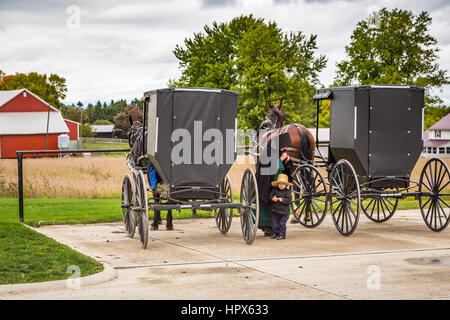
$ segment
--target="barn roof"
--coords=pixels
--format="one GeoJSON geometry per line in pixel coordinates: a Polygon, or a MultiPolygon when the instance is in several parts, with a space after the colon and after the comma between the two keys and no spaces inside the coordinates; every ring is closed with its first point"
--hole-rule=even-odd
{"type": "Polygon", "coordinates": [[[113,131],[114,125],[91,125],[91,128],[93,132],[98,133],[111,133],[113,131]]]}
{"type": "Polygon", "coordinates": [[[429,128],[429,130],[450,130],[450,113],[444,117],[429,128]]]}
{"type": "Polygon", "coordinates": [[[48,106],[55,111],[60,111],[30,91],[25,88],[21,88],[23,89],[11,90],[6,90],[0,91],[0,108],[5,104],[20,94],[25,91],[26,92],[42,102],[48,106]]]}
{"type": "Polygon", "coordinates": [[[46,134],[47,130],[47,118],[49,115],[49,134],[64,133],[70,132],[60,113],[58,112],[4,112],[0,114],[0,135],[17,135],[40,134],[46,134]]]}

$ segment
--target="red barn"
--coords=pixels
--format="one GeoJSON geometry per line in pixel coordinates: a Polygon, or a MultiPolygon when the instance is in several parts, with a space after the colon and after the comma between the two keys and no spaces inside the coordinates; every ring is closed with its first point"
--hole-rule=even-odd
{"type": "Polygon", "coordinates": [[[74,141],[79,140],[79,129],[80,123],[71,120],[65,119],[64,120],[69,130],[68,136],[69,135],[71,141],[74,141]]]}
{"type": "Polygon", "coordinates": [[[58,149],[58,135],[69,132],[67,125],[58,110],[26,89],[0,91],[0,158],[15,158],[17,150],[45,150],[47,143],[47,122],[48,124],[48,150],[53,150],[58,149]]]}

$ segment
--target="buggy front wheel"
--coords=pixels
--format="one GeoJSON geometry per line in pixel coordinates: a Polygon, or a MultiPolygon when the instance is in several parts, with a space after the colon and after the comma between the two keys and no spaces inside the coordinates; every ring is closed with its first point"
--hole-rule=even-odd
{"type": "MultiPolygon", "coordinates": [[[[226,234],[229,230],[232,222],[233,212],[233,208],[219,208],[215,210],[215,219],[217,227],[222,234],[226,234]]],[[[230,203],[233,202],[233,195],[231,181],[227,174],[220,186],[220,197],[224,199],[224,202],[230,203]]]]}
{"type": "Polygon", "coordinates": [[[128,174],[126,174],[123,181],[122,188],[122,196],[121,194],[122,205],[121,203],[124,226],[128,236],[131,238],[133,238],[135,231],[135,218],[133,210],[135,195],[131,176],[128,174]]]}
{"type": "Polygon", "coordinates": [[[240,213],[241,227],[244,239],[248,245],[253,243],[257,232],[259,215],[259,196],[257,184],[255,175],[252,169],[247,168],[244,173],[242,180],[240,194],[240,202],[244,205],[240,209],[240,213]]]}
{"type": "Polygon", "coordinates": [[[357,176],[351,164],[347,160],[341,159],[334,166],[330,176],[330,191],[329,189],[330,207],[333,221],[338,231],[345,236],[350,236],[355,230],[359,220],[361,201],[360,188],[357,176]]]}
{"type": "Polygon", "coordinates": [[[312,165],[302,165],[296,169],[292,176],[293,176],[293,200],[291,205],[293,214],[299,223],[305,227],[312,228],[319,226],[321,224],[325,217],[327,209],[327,188],[322,174],[312,165]]]}
{"type": "Polygon", "coordinates": [[[444,230],[448,225],[450,221],[450,207],[448,198],[449,194],[447,190],[450,183],[450,176],[448,167],[441,159],[435,158],[431,158],[425,165],[420,176],[419,189],[419,203],[422,216],[426,224],[432,231],[439,232],[444,230]],[[447,198],[443,199],[445,195],[447,198]]]}
{"type": "Polygon", "coordinates": [[[144,249],[147,247],[148,239],[149,226],[148,225],[148,204],[145,180],[143,172],[139,171],[137,175],[136,183],[135,204],[135,210],[136,222],[139,234],[139,236],[142,248],[144,249]]]}

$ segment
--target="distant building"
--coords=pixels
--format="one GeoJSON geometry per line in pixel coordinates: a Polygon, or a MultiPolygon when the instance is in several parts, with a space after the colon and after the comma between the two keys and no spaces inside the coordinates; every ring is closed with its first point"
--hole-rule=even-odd
{"type": "Polygon", "coordinates": [[[65,119],[64,120],[66,124],[69,129],[69,133],[68,134],[70,138],[71,141],[74,141],[79,140],[80,136],[80,123],[71,120],[65,119]]]}
{"type": "Polygon", "coordinates": [[[92,132],[96,135],[93,137],[104,138],[111,138],[113,137],[112,134],[114,126],[115,125],[91,125],[92,132]]]}
{"type": "MultiPolygon", "coordinates": [[[[315,155],[318,156],[321,154],[324,157],[328,157],[328,146],[330,142],[330,128],[319,128],[318,132],[319,148],[320,154],[316,151],[315,155]]],[[[316,138],[316,128],[308,128],[308,129],[312,134],[315,140],[316,138]]]]}
{"type": "Polygon", "coordinates": [[[0,91],[0,158],[16,158],[16,151],[23,150],[54,150],[58,149],[58,135],[70,132],[59,110],[49,104],[31,92],[26,89],[13,90],[0,91]]]}
{"type": "Polygon", "coordinates": [[[450,113],[443,118],[437,122],[427,130],[424,133],[424,146],[422,156],[427,157],[450,157],[450,113]]]}

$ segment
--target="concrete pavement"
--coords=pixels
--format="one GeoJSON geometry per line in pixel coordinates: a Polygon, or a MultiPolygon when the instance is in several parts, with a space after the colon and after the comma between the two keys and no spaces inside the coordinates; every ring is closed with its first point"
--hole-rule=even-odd
{"type": "Polygon", "coordinates": [[[418,210],[398,211],[391,220],[383,224],[375,224],[362,215],[358,228],[352,236],[345,238],[337,232],[329,215],[317,229],[307,229],[295,224],[288,224],[288,239],[281,241],[264,238],[260,232],[252,246],[246,245],[242,237],[239,218],[235,218],[227,235],[221,235],[215,225],[215,219],[175,220],[175,231],[166,231],[163,225],[159,231],[151,231],[148,248],[143,251],[137,238],[131,239],[127,237],[121,223],[88,225],[55,226],[41,227],[36,230],[112,266],[118,277],[108,282],[85,286],[81,278],[81,289],[42,290],[38,292],[2,294],[1,299],[450,299],[450,228],[440,233],[431,232],[423,222],[418,210]]]}

